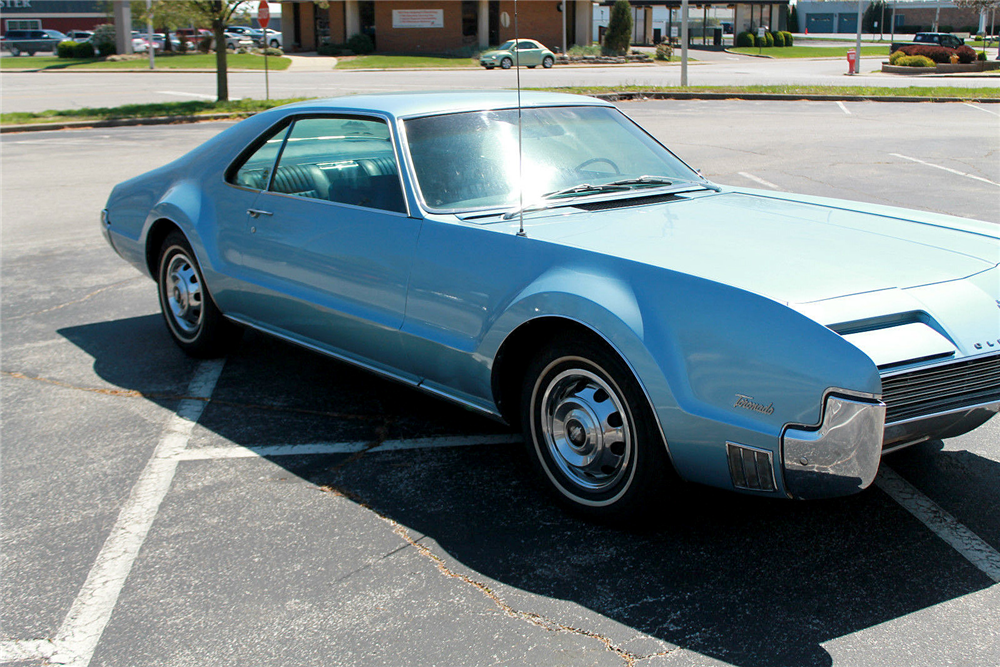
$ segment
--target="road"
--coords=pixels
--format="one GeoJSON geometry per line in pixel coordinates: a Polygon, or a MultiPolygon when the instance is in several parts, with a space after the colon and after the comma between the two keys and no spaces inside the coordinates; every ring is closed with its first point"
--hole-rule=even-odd
{"type": "MultiPolygon", "coordinates": [[[[220,364],[187,359],[171,342],[160,318],[153,284],[119,259],[99,236],[97,214],[113,184],[171,160],[228,126],[227,122],[3,135],[1,316],[3,433],[0,556],[0,650],[17,665],[39,665],[54,645],[80,666],[345,665],[876,666],[1000,664],[1000,571],[989,569],[1000,557],[1000,418],[963,437],[918,445],[886,459],[878,485],[853,498],[818,502],[764,501],[691,486],[651,524],[626,530],[584,523],[557,510],[534,482],[509,433],[460,409],[253,333],[220,364]],[[970,540],[982,558],[958,551],[925,524],[970,540]]],[[[627,103],[624,109],[713,180],[968,214],[1000,224],[997,113],[990,105],[940,105],[665,101],[627,103]]]]}
{"type": "MultiPolygon", "coordinates": [[[[165,102],[216,98],[215,73],[149,72],[58,72],[20,73],[5,71],[3,77],[3,108],[5,112],[116,106],[129,103],[165,102]]],[[[764,59],[726,54],[711,54],[705,62],[692,63],[689,68],[690,86],[729,85],[834,85],[895,87],[918,86],[950,86],[963,87],[1000,86],[1000,78],[973,77],[899,76],[874,73],[848,77],[846,60],[814,59],[764,59]]],[[[474,69],[459,70],[371,71],[336,70],[271,72],[270,93],[276,98],[332,96],[362,92],[422,90],[516,88],[515,71],[474,69]]],[[[680,86],[680,68],[678,64],[664,65],[589,67],[560,67],[520,71],[522,87],[596,86],[680,86]]],[[[233,72],[229,74],[230,98],[264,98],[264,75],[260,72],[233,72]]],[[[882,58],[862,59],[862,72],[878,71],[882,58]]]]}

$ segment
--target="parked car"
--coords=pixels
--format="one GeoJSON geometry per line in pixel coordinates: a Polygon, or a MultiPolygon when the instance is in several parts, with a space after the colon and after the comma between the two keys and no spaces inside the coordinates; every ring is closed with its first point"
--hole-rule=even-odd
{"type": "Polygon", "coordinates": [[[22,53],[32,56],[38,52],[55,52],[59,43],[68,39],[67,35],[55,30],[43,29],[41,30],[9,30],[3,37],[0,48],[8,50],[12,56],[18,56],[22,53]]]}
{"type": "Polygon", "coordinates": [[[578,96],[523,91],[490,91],[356,96],[305,102],[266,111],[234,125],[177,161],[115,186],[102,213],[102,232],[120,256],[155,280],[166,326],[177,345],[193,356],[225,355],[246,326],[353,364],[522,428],[532,464],[560,503],[590,516],[615,517],[631,514],[677,478],[761,496],[803,498],[832,497],[857,492],[872,483],[882,454],[930,438],[949,437],[970,431],[1000,411],[1000,233],[993,224],[897,208],[717,185],[706,180],[609,103],[578,96]]]}
{"type": "Polygon", "coordinates": [[[915,34],[912,42],[894,42],[891,44],[890,53],[894,52],[904,46],[915,45],[933,45],[956,49],[966,43],[963,38],[948,33],[920,32],[915,34]]]}
{"type": "Polygon", "coordinates": [[[212,31],[205,29],[185,28],[181,28],[174,31],[178,39],[186,41],[190,46],[190,48],[199,48],[201,44],[206,38],[210,40],[214,38],[212,31]]]}
{"type": "Polygon", "coordinates": [[[228,31],[224,33],[227,49],[235,50],[240,48],[249,49],[254,47],[255,43],[250,36],[240,33],[232,33],[228,31]]]}
{"type": "Polygon", "coordinates": [[[283,48],[282,33],[278,31],[269,28],[264,31],[264,37],[263,35],[264,42],[263,46],[268,46],[274,48],[283,48]]]}
{"type": "Polygon", "coordinates": [[[264,35],[261,30],[247,26],[228,26],[225,31],[228,33],[242,35],[249,38],[256,45],[262,45],[262,40],[264,39],[264,35]]]}
{"type": "Polygon", "coordinates": [[[497,66],[507,69],[518,63],[529,68],[533,68],[540,64],[545,68],[551,68],[555,62],[555,54],[535,40],[525,39],[518,40],[509,40],[495,50],[488,51],[480,55],[480,64],[487,69],[492,69],[497,66]]]}
{"type": "Polygon", "coordinates": [[[73,41],[80,43],[90,40],[95,32],[87,30],[71,30],[66,33],[67,38],[73,41]]]}

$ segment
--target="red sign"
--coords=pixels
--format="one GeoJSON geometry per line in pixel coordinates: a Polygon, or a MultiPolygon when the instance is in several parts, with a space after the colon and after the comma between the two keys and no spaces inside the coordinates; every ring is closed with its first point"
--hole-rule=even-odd
{"type": "Polygon", "coordinates": [[[261,29],[266,29],[268,25],[270,17],[269,6],[267,0],[261,0],[258,7],[257,17],[261,29]]]}

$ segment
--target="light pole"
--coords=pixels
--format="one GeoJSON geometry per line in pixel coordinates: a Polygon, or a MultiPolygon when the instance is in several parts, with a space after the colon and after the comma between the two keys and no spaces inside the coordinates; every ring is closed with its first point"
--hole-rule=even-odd
{"type": "Polygon", "coordinates": [[[863,9],[863,4],[864,0],[858,0],[857,23],[857,31],[856,46],[854,70],[854,74],[860,74],[861,52],[862,19],[863,9]]]}
{"type": "Polygon", "coordinates": [[[147,46],[149,61],[149,67],[151,70],[155,69],[155,61],[153,37],[152,4],[152,0],[146,0],[147,26],[147,46]]]}

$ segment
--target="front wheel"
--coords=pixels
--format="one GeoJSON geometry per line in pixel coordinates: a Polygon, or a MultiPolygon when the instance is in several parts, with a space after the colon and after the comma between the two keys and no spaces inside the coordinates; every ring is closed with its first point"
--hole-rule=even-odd
{"type": "Polygon", "coordinates": [[[501,68],[506,70],[511,68],[513,63],[512,59],[508,58],[503,58],[500,64],[501,68]]]}
{"type": "Polygon", "coordinates": [[[528,453],[533,465],[562,506],[593,519],[629,518],[638,515],[666,485],[670,471],[665,449],[648,402],[628,368],[616,354],[600,345],[568,338],[554,343],[540,353],[528,368],[522,394],[522,421],[528,453]]]}
{"type": "Polygon", "coordinates": [[[544,69],[545,68],[551,68],[554,64],[554,59],[550,56],[546,56],[543,60],[542,64],[544,69]]]}
{"type": "Polygon", "coordinates": [[[240,329],[224,318],[210,295],[192,249],[186,238],[178,231],[168,235],[161,248],[157,277],[159,299],[163,316],[170,332],[176,343],[189,355],[202,358],[222,356],[240,335],[240,329]]]}
{"type": "Polygon", "coordinates": [[[273,48],[279,48],[280,46],[279,41],[275,39],[272,39],[269,45],[273,48]]]}
{"type": "Polygon", "coordinates": [[[16,57],[20,55],[20,51],[17,47],[13,46],[10,47],[10,52],[12,56],[16,57]]]}

